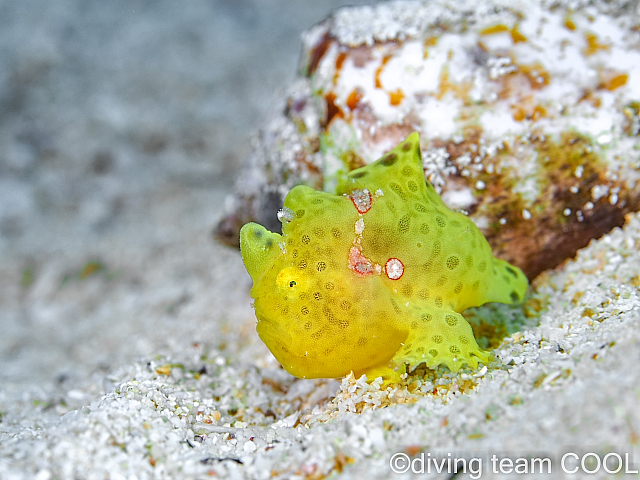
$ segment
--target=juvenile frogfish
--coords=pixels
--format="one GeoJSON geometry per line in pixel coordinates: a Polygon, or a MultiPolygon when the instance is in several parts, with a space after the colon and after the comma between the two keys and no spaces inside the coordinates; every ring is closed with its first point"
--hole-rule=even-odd
{"type": "Polygon", "coordinates": [[[315,190],[306,186],[296,186],[289,192],[278,216],[282,223],[282,234],[274,233],[255,223],[245,224],[239,233],[243,261],[253,281],[252,294],[257,321],[257,333],[288,373],[301,378],[342,377],[353,371],[355,375],[367,374],[369,381],[380,375],[387,381],[397,381],[407,368],[412,369],[424,362],[431,369],[443,364],[455,372],[464,364],[476,368],[479,362],[488,363],[491,355],[479,347],[469,324],[459,312],[489,302],[516,303],[522,300],[528,286],[527,279],[520,269],[494,257],[486,238],[469,218],[446,207],[433,187],[424,177],[418,134],[414,133],[393,150],[372,164],[350,172],[336,195],[315,190]]]}

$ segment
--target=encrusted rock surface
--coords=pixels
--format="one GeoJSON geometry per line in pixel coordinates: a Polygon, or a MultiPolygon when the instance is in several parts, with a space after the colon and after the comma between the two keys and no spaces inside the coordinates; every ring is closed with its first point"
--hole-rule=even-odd
{"type": "Polygon", "coordinates": [[[425,175],[441,193],[448,206],[467,212],[484,232],[498,256],[521,267],[530,278],[572,256],[591,240],[624,223],[624,214],[640,209],[640,153],[639,146],[640,74],[640,7],[634,2],[508,1],[496,0],[489,2],[394,2],[339,11],[305,35],[300,76],[282,101],[281,110],[257,137],[233,196],[227,200],[228,214],[215,229],[218,240],[235,245],[240,225],[252,220],[277,229],[275,214],[290,187],[302,183],[333,192],[345,172],[372,162],[414,130],[421,134],[425,175]]]}

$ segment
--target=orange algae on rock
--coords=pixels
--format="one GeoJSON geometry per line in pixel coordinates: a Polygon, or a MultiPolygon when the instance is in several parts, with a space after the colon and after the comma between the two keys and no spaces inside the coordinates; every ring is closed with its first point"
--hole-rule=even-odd
{"type": "Polygon", "coordinates": [[[400,104],[404,98],[405,96],[401,89],[396,89],[398,90],[389,92],[389,101],[390,105],[394,105],[395,106],[400,104]]]}

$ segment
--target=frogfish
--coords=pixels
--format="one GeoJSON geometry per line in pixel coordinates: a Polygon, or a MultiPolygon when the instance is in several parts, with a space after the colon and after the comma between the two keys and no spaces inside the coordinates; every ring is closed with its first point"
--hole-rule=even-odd
{"type": "Polygon", "coordinates": [[[282,225],[282,233],[271,232],[255,222],[244,225],[240,233],[241,252],[244,264],[253,281],[252,292],[259,336],[286,371],[299,378],[331,378],[366,374],[369,381],[381,375],[386,382],[400,380],[400,375],[424,362],[429,369],[443,364],[455,373],[464,365],[475,368],[490,361],[490,354],[478,346],[471,327],[460,312],[487,302],[520,303],[528,287],[528,280],[520,269],[494,256],[486,238],[470,218],[447,208],[432,185],[425,179],[418,134],[414,132],[394,149],[373,163],[349,172],[335,195],[300,185],[290,190],[278,215],[282,225]]]}

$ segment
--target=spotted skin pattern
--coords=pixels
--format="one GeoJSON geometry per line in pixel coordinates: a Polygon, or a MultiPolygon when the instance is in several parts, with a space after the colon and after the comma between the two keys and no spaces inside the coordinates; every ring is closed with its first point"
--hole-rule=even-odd
{"type": "Polygon", "coordinates": [[[367,374],[369,381],[381,375],[387,381],[397,381],[401,373],[424,362],[430,369],[442,364],[455,371],[465,364],[476,369],[478,362],[488,363],[490,355],[478,347],[470,325],[459,312],[488,302],[517,303],[523,299],[529,283],[520,269],[494,257],[486,239],[470,219],[447,208],[433,188],[424,178],[418,134],[414,133],[393,150],[372,164],[351,172],[336,196],[299,185],[290,191],[278,216],[283,223],[282,236],[254,223],[246,224],[239,233],[243,261],[253,281],[251,295],[255,300],[258,334],[276,358],[290,374],[303,378],[341,377],[352,371],[357,375],[367,374]]]}

